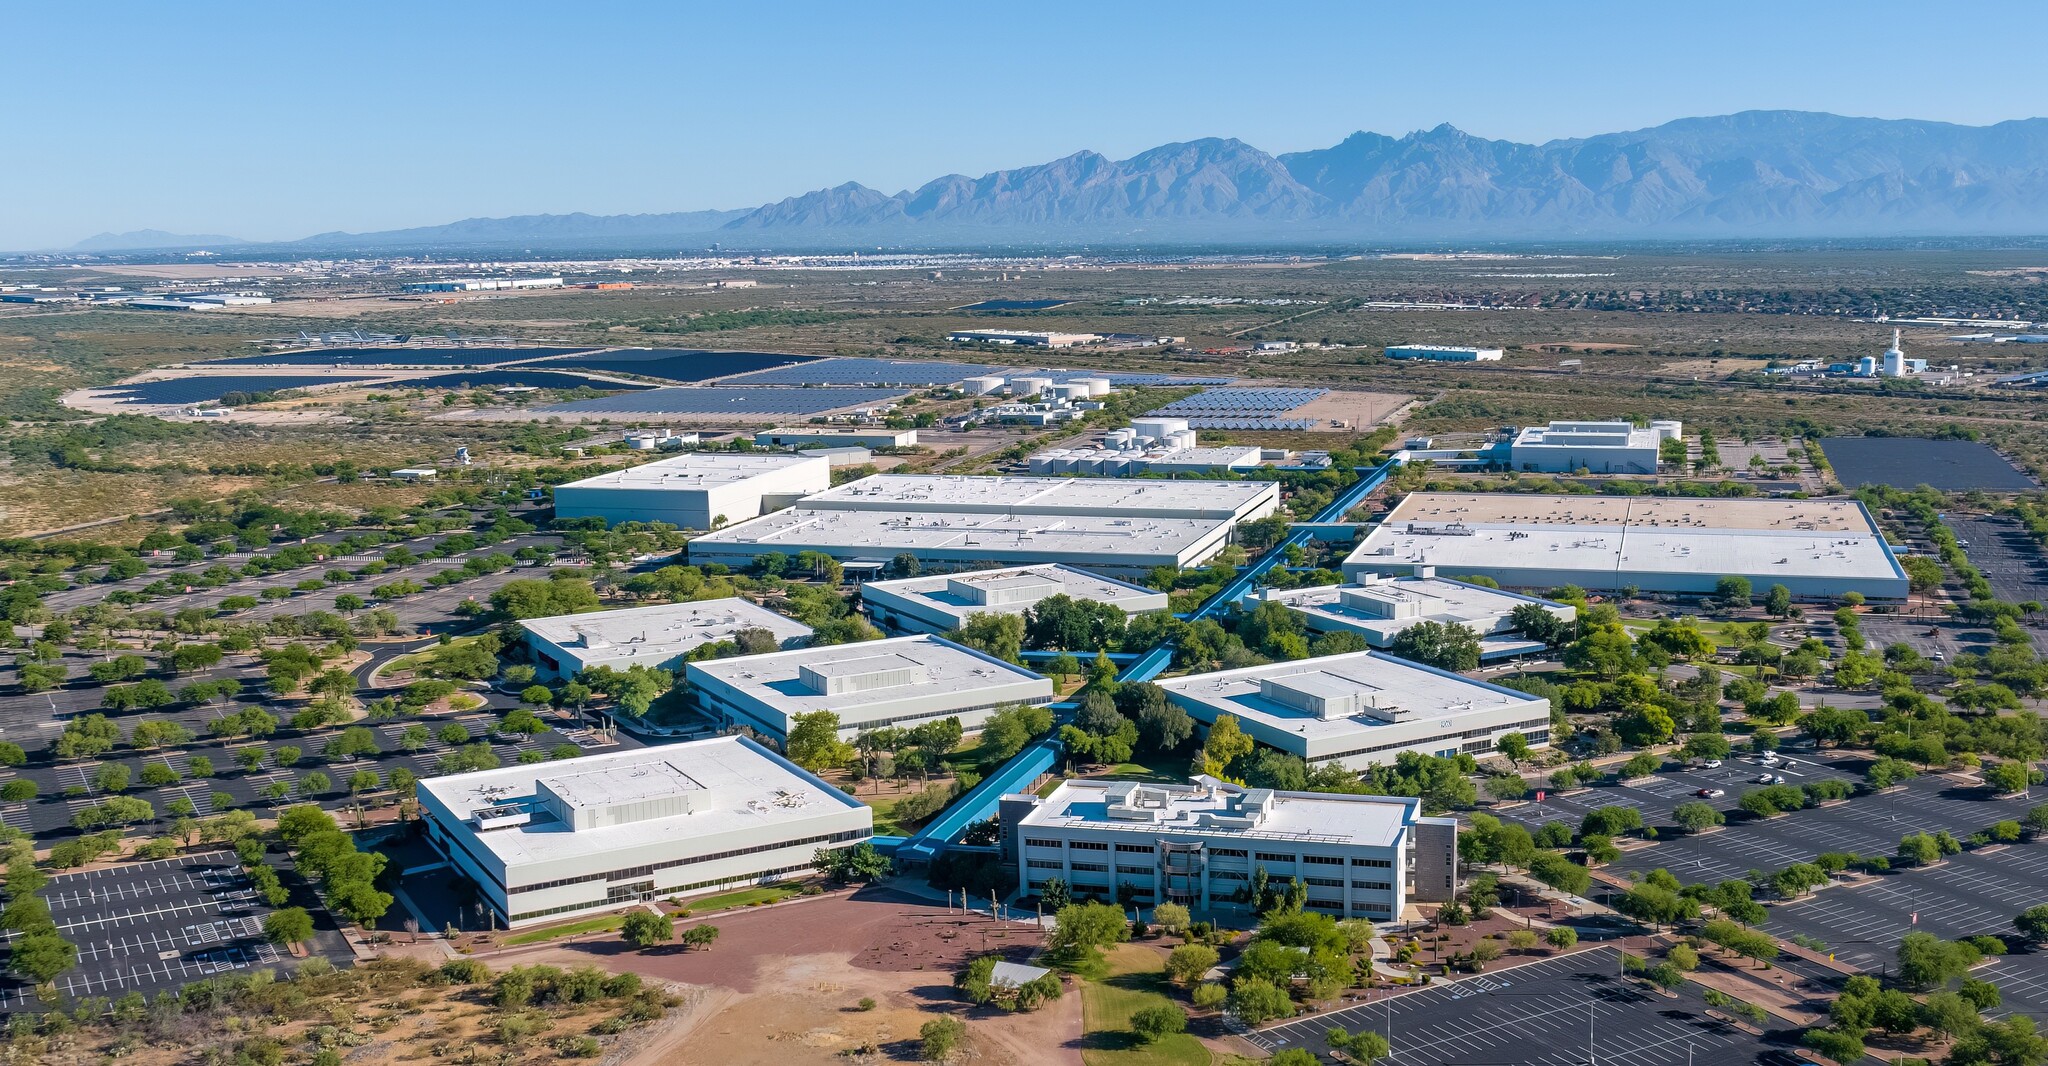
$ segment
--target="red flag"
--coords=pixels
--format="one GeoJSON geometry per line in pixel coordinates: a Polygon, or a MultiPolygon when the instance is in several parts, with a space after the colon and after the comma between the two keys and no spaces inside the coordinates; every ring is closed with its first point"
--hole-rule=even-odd
{"type": "Polygon", "coordinates": [[[1911,913],[1910,919],[1910,924],[1917,925],[1917,920],[1918,916],[1917,911],[1911,913]]]}
{"type": "Polygon", "coordinates": [[[1536,794],[1536,801],[1540,803],[1544,801],[1545,793],[1543,790],[1539,790],[1536,794]]]}

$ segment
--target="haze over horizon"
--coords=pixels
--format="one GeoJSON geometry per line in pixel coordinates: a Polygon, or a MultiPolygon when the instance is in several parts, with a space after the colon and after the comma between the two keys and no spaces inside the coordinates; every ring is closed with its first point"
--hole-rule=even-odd
{"type": "MultiPolygon", "coordinates": [[[[1448,123],[1476,136],[1534,143],[1647,127],[1686,117],[1776,108],[1981,125],[2048,113],[2048,92],[2019,64],[1950,65],[1900,59],[1897,27],[1925,15],[1906,4],[1869,5],[1847,24],[1833,11],[1742,3],[1702,23],[1683,13],[1614,4],[1583,5],[1572,18],[1500,3],[1455,24],[1420,11],[1323,5],[1302,18],[1249,21],[1223,5],[1111,8],[1052,3],[1015,22],[992,10],[927,7],[928,17],[869,18],[822,4],[802,17],[623,3],[568,21],[554,7],[516,2],[489,10],[368,4],[332,11],[223,3],[88,22],[47,6],[15,12],[0,51],[19,103],[9,129],[21,165],[0,172],[0,196],[18,208],[0,219],[0,248],[65,248],[95,233],[149,229],[270,241],[534,213],[655,213],[751,207],[851,181],[891,194],[946,174],[978,175],[1093,150],[1117,160],[1169,141],[1232,136],[1273,154],[1329,147],[1359,129],[1395,135],[1448,123]],[[158,97],[136,99],[134,85],[157,86],[158,97]]],[[[2016,25],[2036,10],[2013,3],[1972,9],[1983,25],[2016,25]]]]}

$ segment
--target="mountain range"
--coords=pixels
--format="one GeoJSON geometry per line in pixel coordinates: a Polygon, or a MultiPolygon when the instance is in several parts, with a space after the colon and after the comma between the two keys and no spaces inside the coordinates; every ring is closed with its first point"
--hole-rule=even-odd
{"type": "MultiPolygon", "coordinates": [[[[1213,138],[1163,145],[1119,161],[1087,150],[1046,163],[974,176],[948,175],[893,195],[850,182],[746,210],[622,216],[538,215],[366,234],[326,233],[282,245],[310,249],[534,244],[669,247],[716,242],[737,247],[869,246],[879,242],[931,246],[1088,242],[1129,244],[1228,241],[1306,244],[1359,240],[1785,237],[2048,234],[2048,119],[2022,119],[1981,127],[1788,111],[1755,111],[1726,116],[1684,119],[1641,130],[1532,144],[1475,137],[1448,125],[1395,137],[1361,131],[1328,148],[1274,155],[1236,139],[1213,138]]],[[[110,236],[87,241],[109,251],[110,236]]]]}

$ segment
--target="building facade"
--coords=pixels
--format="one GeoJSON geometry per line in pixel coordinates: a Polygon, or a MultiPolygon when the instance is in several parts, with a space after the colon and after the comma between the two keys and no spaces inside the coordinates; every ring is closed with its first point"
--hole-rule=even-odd
{"type": "Polygon", "coordinates": [[[817,849],[851,847],[872,836],[872,810],[748,738],[720,738],[424,779],[417,790],[427,839],[456,872],[474,882],[496,928],[513,927],[644,904],[651,900],[779,880],[811,870],[817,849]]]}
{"type": "Polygon", "coordinates": [[[555,488],[555,513],[560,518],[598,517],[613,525],[629,521],[667,523],[683,529],[703,529],[746,520],[830,486],[830,464],[828,458],[802,455],[711,452],[693,452],[585,478],[555,488]]]}
{"type": "Polygon", "coordinates": [[[1494,751],[1502,735],[1520,733],[1538,749],[1549,744],[1551,721],[1548,700],[1370,650],[1169,679],[1159,683],[1169,700],[1207,728],[1226,715],[1235,718],[1242,732],[1256,742],[1300,757],[1311,766],[1332,762],[1356,770],[1393,762],[1403,751],[1446,758],[1466,753],[1480,758],[1494,751]]]}
{"type": "Polygon", "coordinates": [[[958,717],[965,731],[975,731],[999,708],[1016,704],[1044,705],[1054,701],[1054,688],[1050,679],[994,657],[933,636],[924,635],[685,664],[685,676],[699,707],[731,724],[745,726],[779,740],[786,737],[795,715],[828,710],[838,715],[841,736],[849,739],[862,730],[890,726],[907,728],[948,717],[958,717]]]}
{"type": "Polygon", "coordinates": [[[1128,615],[1170,609],[1167,594],[1063,565],[1032,565],[869,582],[860,590],[864,607],[877,624],[893,632],[942,634],[960,628],[972,615],[984,613],[1024,614],[1039,602],[1056,595],[1109,604],[1128,615]]]}
{"type": "Polygon", "coordinates": [[[1114,900],[1126,885],[1141,908],[1169,902],[1187,906],[1195,915],[1244,916],[1251,911],[1250,886],[1261,868],[1275,886],[1300,878],[1307,890],[1306,908],[1338,917],[1385,922],[1403,919],[1410,904],[1453,899],[1458,881],[1455,819],[1422,817],[1418,799],[1249,789],[1201,776],[1187,786],[1068,779],[1043,799],[1030,793],[1005,796],[1000,803],[1003,849],[1018,867],[1020,892],[1038,895],[1054,877],[1065,881],[1073,897],[1114,900]]]}
{"type": "Polygon", "coordinates": [[[686,654],[704,645],[732,639],[743,630],[763,630],[771,634],[781,647],[793,647],[807,641],[813,633],[809,626],[740,598],[724,598],[521,620],[528,649],[540,678],[569,677],[584,669],[604,665],[620,671],[636,665],[676,670],[686,654]]]}
{"type": "Polygon", "coordinates": [[[1383,352],[1387,358],[1398,360],[1456,362],[1500,361],[1503,357],[1503,349],[1433,345],[1400,345],[1387,347],[1383,352]]]}

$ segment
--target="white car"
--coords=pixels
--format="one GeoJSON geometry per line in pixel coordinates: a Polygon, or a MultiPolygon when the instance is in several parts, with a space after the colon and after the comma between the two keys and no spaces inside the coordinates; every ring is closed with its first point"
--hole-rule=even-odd
{"type": "Polygon", "coordinates": [[[1777,783],[1783,779],[1769,773],[1764,773],[1752,779],[1752,783],[1761,784],[1770,784],[1777,783]]]}
{"type": "Polygon", "coordinates": [[[1717,759],[1710,759],[1705,761],[1701,764],[1704,769],[1714,769],[1719,768],[1723,765],[1721,760],[1717,759]]]}

